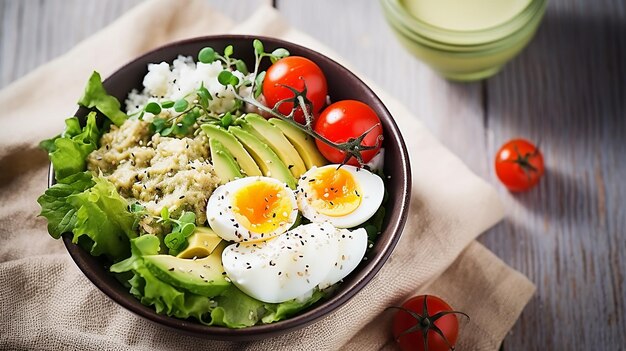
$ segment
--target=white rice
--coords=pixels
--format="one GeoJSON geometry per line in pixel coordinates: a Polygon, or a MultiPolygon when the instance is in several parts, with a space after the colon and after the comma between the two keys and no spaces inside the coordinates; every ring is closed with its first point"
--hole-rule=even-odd
{"type": "MultiPolygon", "coordinates": [[[[197,98],[195,91],[203,84],[211,95],[213,99],[209,101],[209,111],[218,114],[231,110],[235,103],[234,91],[230,86],[226,87],[218,82],[217,77],[224,69],[220,61],[216,61],[210,64],[195,63],[191,56],[178,56],[171,65],[166,62],[148,65],[148,72],[144,78],[143,83],[144,89],[140,92],[136,89],[130,92],[125,102],[127,114],[132,114],[142,110],[147,103],[153,101],[176,101],[182,98],[187,99],[190,103],[197,98]]],[[[252,73],[246,76],[238,71],[231,72],[241,81],[246,79],[253,80],[252,73]]],[[[240,94],[245,95],[250,94],[249,89],[241,89],[240,94]]],[[[146,112],[144,119],[150,120],[154,116],[146,112]]],[[[161,112],[165,114],[174,113],[172,109],[161,112]]]]}

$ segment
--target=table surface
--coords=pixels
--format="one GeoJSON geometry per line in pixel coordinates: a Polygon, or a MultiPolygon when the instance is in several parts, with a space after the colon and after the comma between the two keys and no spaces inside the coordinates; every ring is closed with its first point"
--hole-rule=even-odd
{"type": "MultiPolygon", "coordinates": [[[[551,0],[541,27],[532,43],[498,75],[486,81],[468,84],[452,83],[442,79],[400,47],[385,22],[378,1],[280,0],[273,4],[286,16],[291,24],[326,44],[415,112],[441,141],[462,159],[474,171],[497,188],[506,209],[506,219],[478,239],[511,266],[528,276],[537,286],[537,292],[504,342],[505,350],[618,350],[626,347],[626,212],[625,208],[626,138],[626,2],[619,0],[551,0]],[[502,143],[516,136],[540,142],[547,166],[546,175],[537,188],[520,195],[509,194],[497,181],[492,166],[495,152],[502,143]]],[[[80,41],[117,18],[140,1],[56,0],[0,0],[0,89],[36,67],[67,51],[80,41]]],[[[211,5],[236,19],[244,19],[265,0],[212,1],[211,5]]]]}

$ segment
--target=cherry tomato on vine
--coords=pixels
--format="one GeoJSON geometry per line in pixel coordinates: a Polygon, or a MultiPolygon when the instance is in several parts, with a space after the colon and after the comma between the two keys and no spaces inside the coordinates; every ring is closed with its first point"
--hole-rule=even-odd
{"type": "MultiPolygon", "coordinates": [[[[360,137],[363,133],[369,132],[362,141],[360,145],[367,146],[376,146],[374,149],[362,151],[362,158],[365,163],[369,162],[376,154],[381,147],[383,130],[380,120],[375,111],[365,104],[359,101],[353,100],[344,100],[333,103],[324,110],[318,118],[314,126],[314,131],[333,142],[338,143],[346,142],[351,139],[360,137]]],[[[337,149],[317,139],[316,144],[322,155],[332,163],[342,163],[345,158],[345,152],[337,149]]],[[[352,156],[347,164],[358,166],[358,161],[352,156]]]]}
{"type": "MultiPolygon", "coordinates": [[[[327,81],[320,67],[312,61],[306,58],[297,56],[290,56],[281,59],[272,64],[266,73],[263,83],[263,93],[268,107],[273,108],[280,100],[292,98],[296,95],[285,86],[291,87],[301,92],[306,87],[307,91],[306,95],[307,99],[311,101],[313,109],[310,115],[317,115],[324,106],[326,101],[327,91],[327,81]]],[[[287,102],[280,105],[279,112],[287,116],[293,109],[293,103],[287,102]]],[[[304,124],[305,120],[301,107],[298,107],[294,114],[294,119],[298,122],[304,124]]]]}
{"type": "Polygon", "coordinates": [[[393,318],[393,323],[392,332],[402,351],[446,351],[453,350],[458,337],[459,325],[457,316],[454,314],[460,314],[469,318],[465,313],[452,310],[450,306],[445,301],[438,297],[430,295],[419,295],[411,298],[403,303],[401,307],[394,307],[397,311],[393,318]]]}
{"type": "Polygon", "coordinates": [[[544,162],[542,154],[538,148],[530,142],[524,139],[513,139],[504,144],[496,154],[495,165],[496,174],[502,183],[511,191],[516,192],[525,191],[531,188],[537,184],[544,173],[544,162]]]}

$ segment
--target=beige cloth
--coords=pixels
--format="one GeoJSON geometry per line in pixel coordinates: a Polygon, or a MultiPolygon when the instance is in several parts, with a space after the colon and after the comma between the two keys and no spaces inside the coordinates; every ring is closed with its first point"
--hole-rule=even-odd
{"type": "Polygon", "coordinates": [[[413,192],[409,218],[401,241],[387,263],[369,285],[343,307],[314,325],[277,338],[252,343],[236,344],[198,339],[175,333],[136,316],[115,304],[90,283],[77,268],[59,241],[55,241],[47,234],[45,220],[36,217],[39,211],[36,199],[46,188],[47,157],[35,147],[38,141],[58,133],[63,128],[63,120],[75,111],[75,102],[92,70],[97,69],[105,77],[130,59],[150,49],[178,39],[228,32],[275,36],[315,49],[342,62],[340,58],[315,40],[293,29],[271,7],[262,7],[248,20],[237,25],[198,0],[186,1],[157,0],[144,3],[61,57],[37,69],[0,93],[0,227],[0,349],[152,350],[239,349],[344,349],[364,350],[394,347],[390,334],[390,313],[383,310],[388,306],[397,305],[412,294],[425,292],[442,296],[455,308],[467,312],[472,318],[470,322],[463,321],[458,350],[496,350],[533,293],[534,287],[525,277],[510,268],[473,239],[501,219],[503,212],[494,190],[471,172],[433,137],[409,111],[374,87],[396,119],[405,136],[413,167],[413,192]]]}

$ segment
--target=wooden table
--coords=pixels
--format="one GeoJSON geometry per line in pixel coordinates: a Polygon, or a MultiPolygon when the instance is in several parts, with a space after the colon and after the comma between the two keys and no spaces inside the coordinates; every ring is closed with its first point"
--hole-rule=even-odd
{"type": "MultiPolygon", "coordinates": [[[[440,78],[400,47],[384,20],[378,1],[325,1],[280,0],[273,3],[294,26],[325,43],[414,111],[443,143],[468,164],[471,169],[497,187],[506,208],[507,218],[479,240],[510,265],[527,275],[537,286],[537,292],[504,342],[505,350],[622,350],[626,348],[626,95],[626,4],[621,0],[552,0],[534,41],[498,75],[484,82],[465,84],[450,83],[440,78]],[[547,174],[536,189],[521,195],[511,195],[497,182],[492,165],[495,152],[504,141],[519,136],[540,142],[547,164],[547,174]]],[[[39,65],[65,52],[78,42],[115,19],[140,1],[58,0],[0,0],[0,89],[39,65]]],[[[213,5],[236,19],[245,19],[262,0],[214,1],[213,5]]]]}

